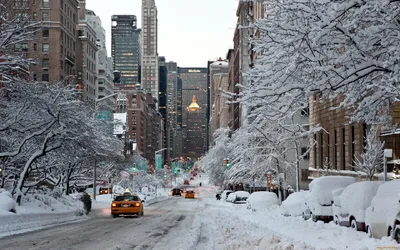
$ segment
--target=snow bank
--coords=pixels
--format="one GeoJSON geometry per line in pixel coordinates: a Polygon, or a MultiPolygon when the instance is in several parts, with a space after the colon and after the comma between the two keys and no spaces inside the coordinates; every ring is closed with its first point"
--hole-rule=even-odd
{"type": "Polygon", "coordinates": [[[261,192],[255,192],[251,194],[247,200],[247,207],[248,209],[252,209],[253,211],[267,209],[272,206],[279,205],[279,200],[276,194],[271,192],[259,191],[261,192]]]}
{"type": "Polygon", "coordinates": [[[68,196],[64,195],[60,197],[55,198],[51,196],[42,194],[29,194],[22,197],[21,202],[21,206],[16,207],[17,214],[21,214],[44,213],[61,213],[70,212],[75,211],[73,212],[81,211],[83,207],[83,203],[80,200],[73,196],[68,196]]]}
{"type": "Polygon", "coordinates": [[[303,212],[303,205],[305,201],[305,195],[309,192],[305,191],[299,191],[301,192],[296,192],[289,195],[287,199],[283,201],[281,206],[280,209],[282,215],[287,216],[301,216],[303,212]]]}
{"type": "Polygon", "coordinates": [[[12,215],[15,211],[16,204],[10,192],[4,190],[0,190],[0,216],[5,215],[12,215]]]}

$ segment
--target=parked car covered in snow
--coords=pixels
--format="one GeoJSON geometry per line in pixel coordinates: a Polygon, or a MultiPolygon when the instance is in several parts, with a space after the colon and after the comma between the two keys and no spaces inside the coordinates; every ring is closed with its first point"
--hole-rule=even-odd
{"type": "Polygon", "coordinates": [[[235,191],[229,190],[224,190],[221,195],[222,200],[225,200],[226,201],[229,195],[230,194],[234,192],[235,191]]]}
{"type": "Polygon", "coordinates": [[[229,194],[227,200],[228,201],[234,203],[239,203],[244,202],[244,204],[250,195],[250,193],[246,191],[237,191],[233,193],[231,193],[229,194]]]}
{"type": "MultiPolygon", "coordinates": [[[[400,210],[399,210],[396,217],[395,221],[393,225],[393,237],[397,242],[398,243],[400,244],[400,210]]],[[[398,193],[398,196],[397,194],[399,205],[400,203],[400,193],[398,193]]]]}
{"type": "Polygon", "coordinates": [[[382,182],[378,181],[365,181],[352,184],[346,187],[340,195],[334,197],[333,214],[335,223],[342,226],[351,227],[358,231],[366,231],[365,222],[365,216],[366,210],[371,204],[371,202],[375,195],[378,189],[382,182]]]}
{"type": "Polygon", "coordinates": [[[371,202],[371,206],[367,208],[366,212],[366,216],[365,220],[367,233],[371,236],[379,239],[385,236],[389,236],[393,234],[393,228],[396,217],[400,210],[400,206],[398,197],[398,193],[400,190],[400,179],[397,180],[389,181],[382,184],[378,189],[375,196],[371,202]]]}
{"type": "Polygon", "coordinates": [[[305,202],[306,208],[302,215],[304,219],[308,219],[311,217],[313,221],[322,220],[327,222],[333,220],[333,213],[332,209],[333,201],[333,192],[338,189],[342,189],[356,182],[356,179],[352,177],[340,176],[324,176],[313,180],[309,185],[309,193],[305,197],[305,202]]]}
{"type": "Polygon", "coordinates": [[[299,191],[301,192],[296,192],[289,195],[287,199],[283,201],[281,206],[280,209],[282,215],[287,216],[301,216],[303,212],[303,205],[305,201],[305,197],[308,192],[309,191],[299,191]]]}
{"type": "Polygon", "coordinates": [[[260,192],[255,192],[250,195],[247,200],[247,209],[251,209],[253,211],[263,210],[273,206],[277,206],[281,203],[280,202],[276,194],[272,192],[262,191],[258,191],[260,192]]]}

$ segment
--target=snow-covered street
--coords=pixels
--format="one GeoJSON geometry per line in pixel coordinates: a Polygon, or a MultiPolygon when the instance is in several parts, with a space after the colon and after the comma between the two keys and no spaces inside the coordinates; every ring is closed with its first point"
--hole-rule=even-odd
{"type": "Polygon", "coordinates": [[[196,186],[202,180],[203,187],[195,189],[197,198],[193,200],[180,197],[158,198],[151,200],[146,204],[144,217],[138,218],[111,218],[109,209],[104,201],[95,203],[96,208],[85,220],[74,223],[61,225],[37,231],[1,238],[0,243],[1,249],[13,250],[20,249],[118,249],[160,249],[192,250],[269,249],[378,249],[378,247],[400,247],[392,240],[388,239],[378,240],[369,238],[365,233],[354,231],[350,229],[320,222],[305,221],[298,217],[294,218],[282,216],[277,208],[262,212],[253,212],[247,209],[245,204],[235,204],[215,200],[215,187],[208,186],[205,178],[192,182],[196,186]]]}

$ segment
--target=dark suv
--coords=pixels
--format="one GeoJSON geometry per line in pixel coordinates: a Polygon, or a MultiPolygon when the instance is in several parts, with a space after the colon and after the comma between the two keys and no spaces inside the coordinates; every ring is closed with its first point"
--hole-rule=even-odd
{"type": "Polygon", "coordinates": [[[173,189],[172,190],[172,196],[178,195],[181,196],[181,190],[179,188],[175,188],[173,189]]]}

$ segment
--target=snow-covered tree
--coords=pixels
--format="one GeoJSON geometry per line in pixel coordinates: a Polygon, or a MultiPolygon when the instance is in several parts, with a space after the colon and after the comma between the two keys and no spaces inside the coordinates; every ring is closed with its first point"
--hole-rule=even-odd
{"type": "Polygon", "coordinates": [[[378,136],[378,130],[376,127],[372,127],[368,132],[366,136],[365,141],[364,151],[359,157],[355,157],[355,169],[366,174],[369,180],[373,180],[374,175],[382,170],[384,158],[384,142],[381,142],[378,136]]]}
{"type": "Polygon", "coordinates": [[[385,124],[390,122],[390,109],[393,102],[397,101],[400,95],[398,58],[400,41],[399,37],[400,27],[398,16],[400,2],[388,0],[354,1],[331,1],[309,0],[302,1],[290,0],[274,0],[266,2],[267,16],[256,25],[261,33],[261,38],[255,41],[255,49],[259,54],[255,65],[248,75],[248,83],[242,86],[245,92],[242,101],[247,102],[248,96],[255,96],[259,98],[259,104],[264,105],[273,104],[283,113],[296,103],[303,102],[313,95],[318,95],[323,99],[344,98],[338,108],[348,108],[352,110],[351,121],[357,122],[362,121],[368,124],[385,124]]]}
{"type": "Polygon", "coordinates": [[[216,130],[213,136],[214,138],[215,146],[211,147],[206,155],[202,157],[198,164],[204,170],[208,173],[210,179],[210,183],[217,185],[222,185],[224,180],[225,176],[224,174],[226,170],[223,165],[224,159],[229,158],[229,153],[231,149],[230,144],[231,138],[231,131],[227,128],[221,128],[216,130]]]}

